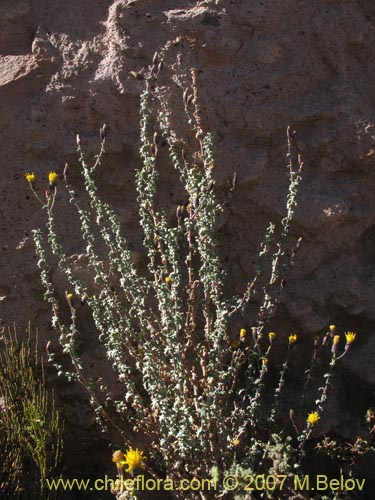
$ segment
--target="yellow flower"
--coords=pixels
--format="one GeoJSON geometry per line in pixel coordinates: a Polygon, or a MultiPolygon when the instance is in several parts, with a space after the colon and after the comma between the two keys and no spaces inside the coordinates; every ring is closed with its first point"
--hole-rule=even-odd
{"type": "Polygon", "coordinates": [[[348,332],[345,333],[346,341],[347,345],[349,345],[353,343],[356,337],[356,333],[348,331],[348,332]]]}
{"type": "Polygon", "coordinates": [[[240,338],[243,339],[246,337],[246,333],[247,333],[246,329],[242,328],[241,330],[240,328],[240,338]]]}
{"type": "Polygon", "coordinates": [[[166,284],[170,284],[172,280],[170,276],[166,276],[165,278],[165,282],[166,284]]]}
{"type": "Polygon", "coordinates": [[[267,366],[268,364],[268,359],[264,357],[263,359],[262,357],[262,364],[263,366],[267,366]]]}
{"type": "Polygon", "coordinates": [[[142,470],[145,466],[142,462],[147,459],[143,454],[143,451],[141,451],[137,449],[130,448],[126,451],[125,456],[124,464],[128,466],[126,470],[126,472],[131,472],[135,470],[137,468],[142,468],[142,470]]]}
{"type": "Polygon", "coordinates": [[[297,340],[297,334],[291,334],[289,337],[289,342],[290,344],[294,344],[297,340]]]}
{"type": "Polygon", "coordinates": [[[234,446],[238,446],[240,444],[240,440],[238,439],[233,439],[232,443],[234,446]]]}
{"type": "Polygon", "coordinates": [[[124,474],[123,473],[123,468],[126,464],[124,458],[125,458],[123,452],[120,450],[118,450],[114,452],[112,456],[112,460],[116,465],[117,470],[120,475],[124,474]]]}
{"type": "Polygon", "coordinates": [[[56,172],[52,171],[48,173],[48,179],[51,186],[54,187],[59,176],[56,172]]]}
{"type": "Polygon", "coordinates": [[[122,461],[124,461],[124,454],[120,451],[122,450],[118,450],[114,452],[112,456],[112,460],[114,463],[118,463],[122,461]]]}
{"type": "Polygon", "coordinates": [[[309,414],[307,420],[308,424],[312,427],[320,420],[320,417],[317,412],[313,412],[309,414]]]}
{"type": "Polygon", "coordinates": [[[329,328],[331,333],[335,333],[336,329],[336,326],[334,325],[330,325],[329,328]]]}
{"type": "Polygon", "coordinates": [[[31,184],[33,184],[35,181],[36,177],[35,173],[31,172],[27,172],[25,175],[26,180],[31,184]]]}
{"type": "Polygon", "coordinates": [[[268,334],[269,340],[272,344],[272,341],[276,338],[276,334],[275,332],[271,332],[268,334]]]}

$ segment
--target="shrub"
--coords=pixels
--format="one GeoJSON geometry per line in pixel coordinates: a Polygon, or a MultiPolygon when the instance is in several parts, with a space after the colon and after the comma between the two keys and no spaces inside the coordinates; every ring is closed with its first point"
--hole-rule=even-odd
{"type": "Polygon", "coordinates": [[[0,371],[0,482],[1,498],[38,499],[47,499],[53,497],[46,488],[46,479],[55,472],[59,462],[62,448],[61,421],[52,396],[48,394],[45,384],[45,373],[36,344],[32,348],[31,330],[29,326],[26,338],[21,338],[16,329],[4,331],[1,340],[0,371]]]}
{"type": "MultiPolygon", "coordinates": [[[[162,62],[156,53],[152,64],[144,77],[145,87],[140,101],[141,166],[136,172],[139,216],[148,263],[143,272],[135,265],[117,214],[99,195],[94,175],[104,156],[107,130],[105,124],[100,132],[101,150],[92,163],[87,159],[77,135],[77,146],[85,187],[89,202],[87,207],[79,199],[70,183],[68,165],[61,177],[73,204],[77,209],[90,266],[95,275],[95,286],[77,277],[71,260],[64,250],[56,229],[55,208],[59,176],[54,172],[49,173],[49,189],[46,202],[42,201],[36,191],[34,173],[25,176],[47,214],[47,241],[69,283],[70,289],[65,295],[70,311],[70,321],[64,320],[59,299],[51,279],[45,240],[41,229],[33,232],[46,299],[52,306],[53,324],[60,332],[60,342],[72,361],[72,370],[66,370],[50,353],[50,359],[61,374],[81,382],[88,390],[97,415],[102,424],[115,423],[115,413],[125,416],[127,424],[147,436],[149,441],[148,460],[122,435],[126,453],[117,450],[113,458],[120,476],[146,466],[148,473],[163,475],[176,480],[198,478],[222,479],[229,472],[244,482],[249,475],[266,474],[276,477],[274,489],[280,488],[281,479],[288,480],[281,495],[289,496],[294,489],[292,475],[299,472],[306,445],[321,417],[338,354],[339,337],[332,326],[325,336],[314,340],[313,353],[306,388],[310,381],[318,352],[329,349],[330,361],[319,398],[310,405],[310,414],[298,415],[291,409],[289,417],[297,436],[293,439],[280,423],[281,400],[288,369],[299,335],[286,333],[279,338],[267,329],[285,284],[285,278],[301,245],[301,238],[289,249],[289,236],[303,164],[295,149],[295,131],[287,127],[289,186],[286,203],[286,213],[279,226],[269,223],[260,251],[255,273],[245,286],[242,294],[228,297],[226,293],[227,279],[219,258],[217,220],[224,207],[216,199],[212,135],[203,131],[197,94],[197,70],[191,69],[191,84],[181,93],[188,125],[195,138],[196,149],[185,150],[171,125],[171,113],[165,91],[157,84],[162,62]],[[124,398],[115,401],[109,390],[103,397],[103,384],[99,389],[85,372],[86,367],[77,348],[80,333],[77,323],[77,304],[82,297],[90,307],[100,340],[113,367],[124,384],[124,398]],[[160,143],[167,145],[171,162],[185,189],[185,201],[176,207],[175,223],[168,222],[168,211],[156,201],[160,143]],[[277,382],[267,416],[262,406],[267,372],[276,342],[284,343],[286,355],[277,382]],[[250,328],[246,318],[254,304],[258,309],[250,328]],[[103,241],[108,249],[104,260],[100,249],[103,241]]],[[[233,493],[221,482],[220,492],[174,492],[176,497],[189,498],[233,497],[233,493]]],[[[130,498],[135,492],[120,492],[117,485],[115,492],[119,498],[130,498]]],[[[342,356],[347,352],[355,337],[349,333],[342,356]]],[[[229,190],[235,189],[235,175],[229,190]]],[[[274,491],[268,490],[265,494],[272,497],[274,491]]]]}

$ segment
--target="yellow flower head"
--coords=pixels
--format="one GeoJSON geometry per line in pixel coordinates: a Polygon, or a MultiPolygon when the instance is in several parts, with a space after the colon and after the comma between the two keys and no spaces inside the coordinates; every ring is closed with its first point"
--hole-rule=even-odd
{"type": "Polygon", "coordinates": [[[232,443],[234,446],[238,446],[240,444],[240,440],[238,439],[234,439],[233,438],[232,443]]]}
{"type": "Polygon", "coordinates": [[[294,344],[297,340],[297,334],[293,334],[289,335],[289,344],[294,344]]]}
{"type": "Polygon", "coordinates": [[[307,420],[308,424],[312,427],[320,420],[320,417],[317,412],[313,412],[309,414],[307,420]]]}
{"type": "Polygon", "coordinates": [[[124,458],[125,458],[123,452],[120,450],[118,450],[114,452],[112,456],[112,460],[116,465],[116,466],[118,473],[122,475],[123,471],[123,468],[126,464],[124,458]]]}
{"type": "Polygon", "coordinates": [[[35,173],[31,172],[27,172],[25,175],[26,180],[31,184],[33,184],[35,181],[36,177],[35,173]]]}
{"type": "Polygon", "coordinates": [[[347,345],[349,345],[353,343],[356,337],[356,333],[348,331],[348,332],[345,333],[346,341],[347,345]]]}
{"type": "Polygon", "coordinates": [[[268,334],[269,340],[272,344],[272,341],[276,338],[276,334],[275,332],[271,332],[268,334]]]}
{"type": "Polygon", "coordinates": [[[335,333],[336,329],[336,326],[334,325],[330,325],[329,328],[331,333],[335,333]]]}
{"type": "Polygon", "coordinates": [[[124,460],[124,455],[121,450],[118,450],[114,452],[112,456],[112,460],[115,464],[116,463],[120,462],[124,460]]]}
{"type": "Polygon", "coordinates": [[[142,468],[142,470],[145,466],[143,462],[143,461],[147,459],[148,458],[144,456],[143,451],[141,451],[137,449],[130,448],[126,451],[125,456],[124,464],[128,466],[126,470],[126,472],[131,472],[137,468],[142,468]]]}
{"type": "Polygon", "coordinates": [[[165,278],[165,282],[166,284],[170,284],[172,280],[170,276],[166,276],[165,278]]]}
{"type": "Polygon", "coordinates": [[[247,333],[246,329],[242,328],[241,330],[240,328],[240,338],[243,339],[246,337],[246,333],[247,333]]]}
{"type": "Polygon", "coordinates": [[[54,187],[59,176],[56,172],[52,171],[48,173],[48,179],[51,186],[54,187]]]}

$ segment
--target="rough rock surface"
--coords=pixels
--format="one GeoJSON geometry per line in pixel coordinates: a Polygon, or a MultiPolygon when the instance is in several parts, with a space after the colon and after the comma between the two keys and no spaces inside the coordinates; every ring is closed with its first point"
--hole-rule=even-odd
{"type": "MultiPolygon", "coordinates": [[[[2,0],[0,7],[0,81],[1,177],[1,247],[0,318],[6,325],[16,321],[19,326],[32,322],[46,339],[56,335],[51,328],[49,308],[41,299],[42,291],[30,236],[31,229],[43,224],[43,217],[23,178],[24,171],[33,171],[42,179],[50,169],[61,171],[66,160],[71,164],[72,182],[80,186],[74,139],[79,130],[84,146],[93,153],[98,146],[98,129],[105,122],[109,129],[106,160],[99,174],[100,190],[122,216],[135,252],[139,250],[133,174],[138,161],[138,131],[139,95],[143,84],[131,76],[130,71],[140,71],[150,62],[155,50],[166,50],[167,70],[177,77],[174,93],[179,91],[177,83],[186,80],[192,60],[198,69],[203,124],[214,133],[217,185],[222,191],[235,170],[237,174],[237,187],[221,232],[226,236],[223,250],[236,288],[244,284],[234,276],[247,276],[252,267],[266,222],[282,218],[287,180],[285,169],[286,127],[290,124],[298,133],[298,147],[305,161],[304,176],[292,235],[304,241],[273,327],[285,335],[292,329],[301,332],[306,349],[313,336],[334,322],[340,331],[353,330],[359,333],[350,356],[343,359],[326,426],[347,437],[358,434],[366,408],[375,404],[374,338],[375,258],[375,142],[374,81],[375,8],[373,0],[318,0],[310,3],[299,0],[133,0],[54,0],[2,0]],[[193,54],[184,36],[196,39],[193,54]]],[[[79,421],[78,433],[89,443],[81,447],[87,454],[93,423],[90,416],[78,418],[83,408],[68,385],[59,380],[60,398],[69,408],[68,418],[79,421]]],[[[85,253],[73,222],[66,216],[61,224],[65,246],[74,255],[85,253]]],[[[168,204],[178,204],[179,190],[165,181],[163,193],[168,204]]],[[[60,208],[67,211],[67,196],[61,193],[60,208]]],[[[83,463],[76,448],[77,463],[83,463]]]]}

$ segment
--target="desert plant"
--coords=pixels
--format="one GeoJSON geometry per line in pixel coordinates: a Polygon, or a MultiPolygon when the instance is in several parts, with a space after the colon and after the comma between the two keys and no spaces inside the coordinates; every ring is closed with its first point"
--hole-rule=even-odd
{"type": "MultiPolygon", "coordinates": [[[[134,263],[118,217],[113,209],[100,198],[94,174],[103,160],[107,129],[104,125],[100,132],[101,148],[92,164],[87,158],[77,134],[77,147],[88,201],[86,205],[77,196],[69,180],[69,169],[67,164],[61,177],[55,172],[49,172],[49,188],[45,203],[37,194],[35,174],[25,174],[28,182],[47,214],[47,242],[71,288],[64,294],[70,310],[70,321],[64,320],[60,300],[50,276],[49,256],[43,232],[39,229],[33,232],[46,299],[52,306],[53,324],[60,332],[60,342],[72,361],[72,369],[65,369],[50,352],[50,358],[59,372],[82,383],[89,392],[98,417],[105,424],[111,423],[121,432],[114,414],[125,415],[126,422],[149,437],[148,461],[138,462],[153,474],[164,474],[176,480],[196,478],[222,478],[225,471],[246,471],[250,474],[292,475],[301,461],[305,445],[321,415],[336,357],[335,347],[326,385],[314,411],[302,417],[304,430],[299,431],[293,413],[291,420],[300,437],[292,445],[291,438],[283,434],[278,423],[279,401],[283,390],[290,357],[294,354],[298,335],[285,333],[287,352],[268,421],[260,414],[266,375],[276,339],[276,333],[265,331],[285,285],[285,278],[301,245],[301,238],[290,248],[289,235],[303,163],[295,148],[295,132],[289,126],[287,130],[289,184],[285,216],[278,227],[271,222],[266,230],[254,276],[247,283],[242,294],[228,297],[226,293],[226,279],[219,255],[217,219],[224,206],[216,199],[212,135],[203,131],[197,93],[197,70],[192,68],[190,84],[185,86],[181,96],[189,127],[195,137],[196,149],[186,149],[174,131],[166,93],[157,83],[162,64],[159,54],[155,54],[152,65],[142,77],[145,83],[140,104],[141,166],[136,173],[139,213],[148,265],[142,272],[134,263]],[[88,373],[76,344],[81,335],[77,323],[77,304],[82,297],[91,309],[100,341],[104,344],[107,355],[124,386],[124,398],[116,401],[109,392],[97,387],[88,373]],[[60,177],[79,216],[89,264],[95,275],[94,285],[79,278],[57,235],[55,209],[60,177]],[[176,207],[175,224],[168,221],[167,210],[156,202],[159,150],[161,142],[167,145],[171,162],[185,189],[185,201],[176,207]],[[250,304],[257,304],[258,311],[250,328],[246,319],[250,304]],[[107,255],[103,259],[102,242],[107,247],[107,255]],[[244,325],[234,332],[234,324],[244,325]]],[[[175,492],[176,496],[199,498],[224,497],[229,489],[224,485],[215,492],[175,492]]],[[[117,450],[114,460],[121,471],[127,456],[135,456],[128,440],[122,431],[124,445],[128,447],[126,454],[117,450]]],[[[118,493],[119,498],[129,497],[130,492],[118,493]]],[[[293,484],[289,482],[287,493],[293,490],[293,484]]],[[[233,178],[231,190],[236,186],[233,178]]]]}
{"type": "Polygon", "coordinates": [[[1,402],[0,421],[0,487],[2,498],[37,499],[45,499],[52,498],[52,494],[46,489],[46,479],[55,472],[59,463],[62,447],[62,423],[55,405],[53,395],[49,394],[46,388],[44,367],[38,349],[36,337],[31,338],[31,330],[29,326],[26,336],[18,334],[16,328],[3,331],[0,347],[0,398],[1,402]]]}

